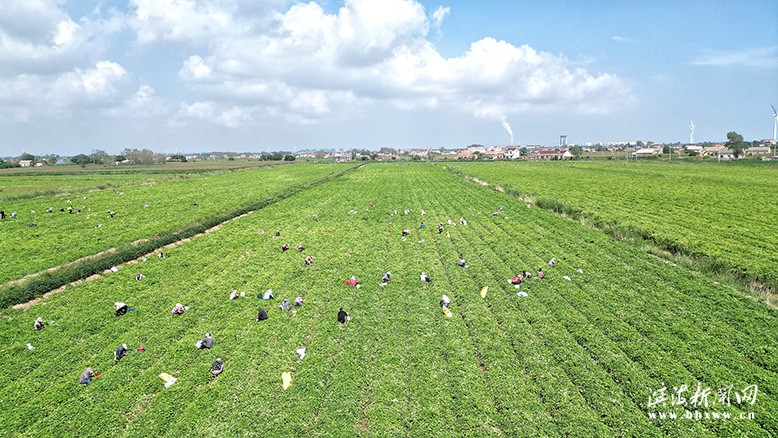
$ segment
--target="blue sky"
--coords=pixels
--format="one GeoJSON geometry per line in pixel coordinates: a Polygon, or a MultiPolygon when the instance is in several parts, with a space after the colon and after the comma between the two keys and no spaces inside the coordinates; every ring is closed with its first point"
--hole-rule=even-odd
{"type": "Polygon", "coordinates": [[[737,131],[749,140],[772,137],[772,105],[778,105],[778,1],[628,2],[347,0],[300,3],[281,0],[115,0],[97,1],[3,0],[0,4],[0,157],[29,152],[71,154],[102,149],[114,154],[126,147],[145,147],[164,152],[292,150],[305,148],[460,147],[468,145],[555,144],[562,133],[573,143],[643,140],[661,142],[689,141],[689,121],[695,121],[695,141],[724,141],[728,131],[737,131]]]}

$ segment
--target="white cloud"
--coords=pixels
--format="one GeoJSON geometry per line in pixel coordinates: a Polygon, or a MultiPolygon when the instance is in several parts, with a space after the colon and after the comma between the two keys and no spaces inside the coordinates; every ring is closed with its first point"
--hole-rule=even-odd
{"type": "Polygon", "coordinates": [[[70,73],[59,76],[55,82],[51,90],[54,95],[67,98],[70,97],[91,100],[89,101],[104,102],[111,101],[113,97],[117,95],[119,90],[118,86],[127,73],[124,67],[114,62],[108,61],[99,61],[94,67],[85,70],[77,69],[70,73]]]}
{"type": "Polygon", "coordinates": [[[204,56],[195,55],[185,61],[179,75],[194,91],[207,95],[209,99],[241,106],[272,105],[273,111],[251,111],[253,117],[271,116],[285,118],[324,119],[341,110],[339,104],[382,100],[397,108],[407,109],[449,106],[476,113],[486,107],[498,107],[500,115],[510,112],[544,109],[564,108],[586,112],[608,112],[632,100],[630,88],[620,77],[606,74],[595,75],[577,67],[563,56],[538,51],[526,45],[518,46],[488,37],[472,43],[468,51],[459,57],[444,58],[427,38],[429,30],[437,28],[449,12],[448,8],[438,7],[429,16],[419,2],[408,0],[347,0],[337,13],[328,14],[315,2],[294,4],[285,12],[275,14],[273,24],[260,33],[246,33],[237,37],[233,34],[211,40],[204,56]],[[332,98],[338,94],[352,96],[345,100],[332,98]]]}
{"type": "Polygon", "coordinates": [[[212,70],[209,66],[205,64],[203,59],[198,55],[191,56],[184,62],[184,66],[179,74],[184,80],[201,81],[207,80],[210,77],[212,70]]]}
{"type": "Polygon", "coordinates": [[[634,41],[630,38],[618,35],[614,35],[616,36],[612,36],[611,39],[616,42],[623,43],[633,43],[634,41]]]}
{"type": "Polygon", "coordinates": [[[111,109],[111,115],[117,118],[133,118],[137,119],[166,117],[171,115],[171,107],[166,101],[158,96],[153,88],[147,84],[142,84],[137,91],[118,106],[111,109]]]}
{"type": "Polygon", "coordinates": [[[228,106],[212,101],[203,101],[190,104],[182,104],[178,112],[175,116],[172,121],[173,126],[185,124],[190,121],[195,120],[212,122],[218,126],[229,128],[235,128],[243,126],[252,120],[252,113],[255,109],[248,107],[228,106]]]}
{"type": "Polygon", "coordinates": [[[705,66],[734,66],[745,67],[768,68],[778,68],[778,47],[763,47],[761,48],[751,48],[740,50],[716,51],[708,51],[698,56],[692,61],[692,65],[705,66]]]}
{"type": "Polygon", "coordinates": [[[0,3],[0,79],[22,74],[49,74],[66,72],[79,65],[88,65],[103,57],[109,37],[122,29],[124,20],[117,12],[111,11],[105,16],[81,17],[75,22],[62,7],[59,0],[7,0],[0,3]]]}
{"type": "Polygon", "coordinates": [[[432,20],[432,27],[439,30],[445,17],[447,15],[450,13],[450,7],[437,6],[439,7],[431,14],[432,20]]]}
{"type": "Polygon", "coordinates": [[[235,37],[252,33],[259,27],[266,26],[276,10],[287,3],[283,0],[221,0],[217,1],[205,0],[129,0],[130,12],[128,19],[129,26],[136,31],[137,41],[143,44],[151,44],[159,42],[169,42],[192,46],[207,45],[215,38],[219,39],[235,37]]]}
{"type": "Polygon", "coordinates": [[[99,61],[93,67],[82,70],[77,68],[65,73],[53,75],[35,75],[23,74],[0,82],[0,99],[4,104],[0,111],[19,120],[26,120],[33,116],[40,119],[53,118],[66,118],[83,116],[82,111],[89,111],[93,109],[111,107],[121,103],[123,99],[122,92],[126,77],[126,70],[119,64],[109,61],[99,61]]]}

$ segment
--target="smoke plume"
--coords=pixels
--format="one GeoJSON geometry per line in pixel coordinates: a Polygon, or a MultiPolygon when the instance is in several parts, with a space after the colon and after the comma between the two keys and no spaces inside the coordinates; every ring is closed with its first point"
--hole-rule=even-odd
{"type": "Polygon", "coordinates": [[[507,121],[505,115],[501,115],[501,123],[504,129],[507,131],[510,136],[510,145],[513,145],[514,141],[514,138],[512,129],[510,125],[507,121]]]}

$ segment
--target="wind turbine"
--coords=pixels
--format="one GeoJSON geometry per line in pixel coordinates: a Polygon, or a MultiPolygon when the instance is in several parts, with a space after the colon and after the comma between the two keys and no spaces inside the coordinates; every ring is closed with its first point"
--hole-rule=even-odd
{"type": "Polygon", "coordinates": [[[694,144],[694,128],[696,127],[693,122],[694,121],[691,121],[690,128],[690,144],[694,144]]]}

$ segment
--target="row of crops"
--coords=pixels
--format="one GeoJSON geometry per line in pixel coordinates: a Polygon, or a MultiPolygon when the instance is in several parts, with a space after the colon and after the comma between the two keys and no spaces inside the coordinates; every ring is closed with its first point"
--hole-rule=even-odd
{"type": "MultiPolygon", "coordinates": [[[[192,223],[286,192],[292,188],[344,170],[344,166],[318,165],[294,165],[262,168],[237,172],[224,172],[200,178],[177,179],[106,190],[75,192],[63,195],[25,199],[3,202],[0,207],[8,216],[0,222],[0,239],[7,256],[0,258],[0,283],[9,281],[103,251],[180,229],[192,223]]],[[[50,176],[58,180],[61,176],[50,176]]]]}
{"type": "Polygon", "coordinates": [[[778,434],[777,312],[691,271],[664,263],[595,231],[464,180],[436,166],[409,164],[369,165],[303,191],[166,252],[167,256],[121,267],[118,272],[72,287],[28,309],[0,310],[0,359],[5,365],[0,377],[0,433],[34,435],[219,435],[268,434],[288,436],[375,434],[381,436],[474,435],[541,436],[721,436],[778,434]],[[750,414],[753,420],[661,420],[648,417],[650,411],[750,414]],[[672,406],[669,401],[648,409],[649,398],[687,384],[684,403],[672,406]],[[522,270],[536,271],[543,266],[546,278],[526,280],[518,290],[506,280],[522,270]],[[299,296],[306,300],[295,316],[278,308],[281,299],[299,296]],[[690,401],[698,384],[712,390],[707,407],[690,401]],[[101,374],[89,385],[78,385],[78,376],[88,365],[101,374]],[[214,334],[213,350],[197,350],[193,344],[207,332],[214,334]],[[225,372],[213,380],[207,371],[215,357],[224,360],[225,372]],[[751,385],[759,386],[754,404],[734,397],[751,385]],[[122,317],[113,316],[113,302],[127,302],[135,310],[122,317]],[[732,403],[719,404],[717,389],[733,384],[732,403]],[[112,352],[123,342],[134,351],[116,364],[112,352]],[[452,317],[446,319],[438,304],[442,294],[450,296],[452,317]],[[36,333],[31,326],[37,315],[55,323],[36,333]],[[340,306],[353,318],[346,326],[335,322],[340,306]],[[259,305],[266,309],[270,319],[258,324],[253,318],[259,305]],[[179,381],[165,390],[159,373],[174,375],[179,381]],[[255,297],[271,287],[277,300],[263,302],[255,297]],[[182,316],[169,313],[175,302],[190,306],[182,316]],[[305,252],[279,250],[284,243],[307,246],[305,252]],[[281,372],[292,373],[292,386],[281,389],[281,372]],[[341,282],[354,274],[363,283],[358,289],[341,282]],[[385,271],[392,271],[392,280],[384,288],[378,284],[385,271]],[[232,302],[227,297],[234,288],[247,294],[232,302]],[[422,270],[432,278],[431,284],[418,280],[422,270]],[[302,346],[308,353],[301,361],[294,351],[302,346]],[[314,264],[304,267],[304,256],[314,255],[314,264]],[[553,268],[545,265],[552,256],[559,261],[553,268]],[[457,267],[459,258],[467,260],[468,268],[457,267]],[[478,292],[489,285],[485,299],[478,292]]]}
{"type": "Polygon", "coordinates": [[[770,164],[762,165],[747,164],[722,166],[715,163],[636,163],[614,162],[538,163],[500,163],[457,163],[449,166],[454,169],[522,195],[529,195],[563,211],[580,212],[600,223],[638,234],[672,250],[703,257],[743,278],[756,279],[778,289],[778,168],[770,164]]]}

